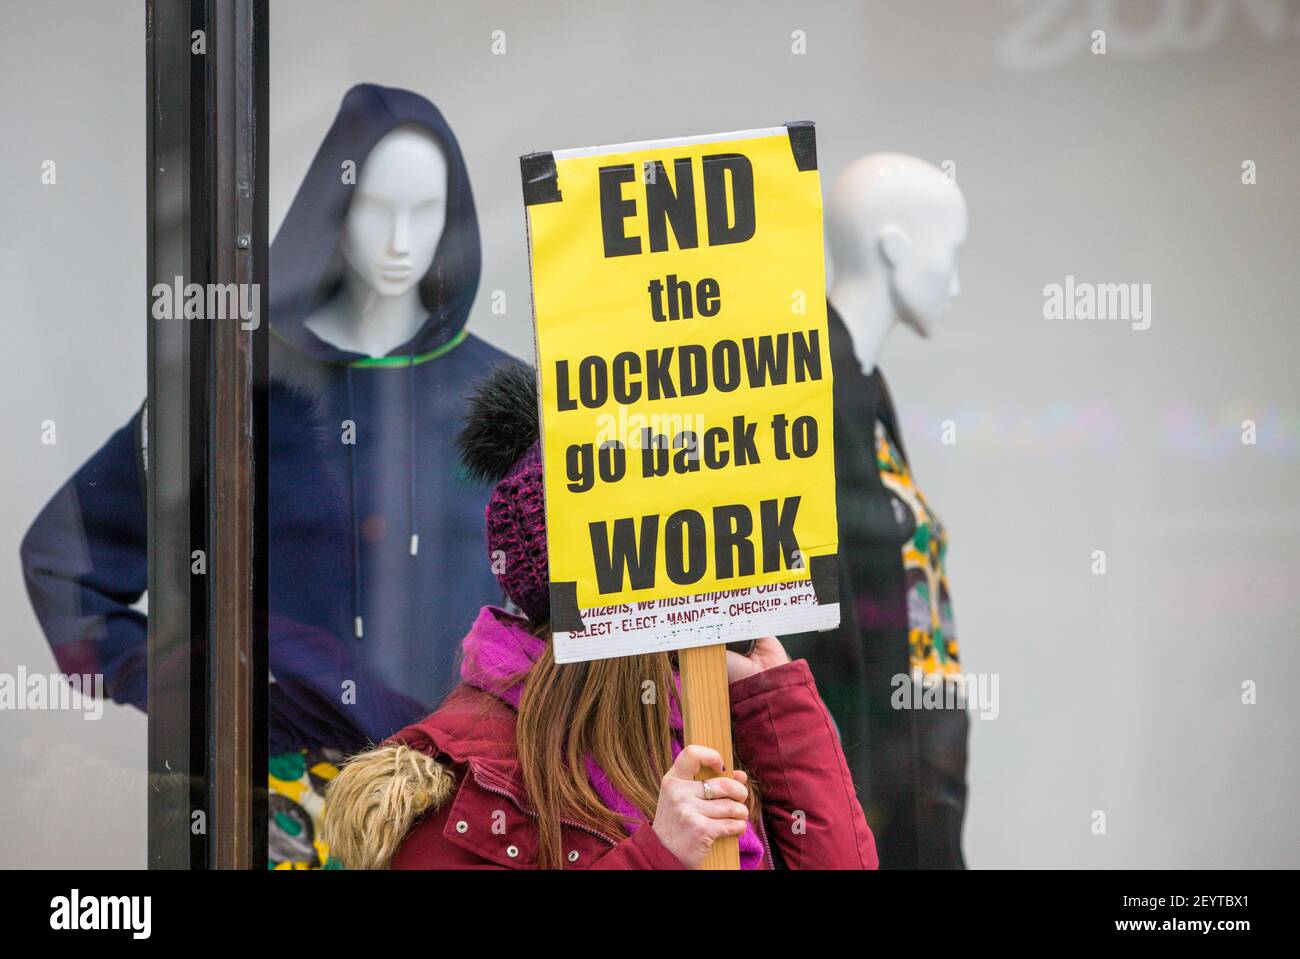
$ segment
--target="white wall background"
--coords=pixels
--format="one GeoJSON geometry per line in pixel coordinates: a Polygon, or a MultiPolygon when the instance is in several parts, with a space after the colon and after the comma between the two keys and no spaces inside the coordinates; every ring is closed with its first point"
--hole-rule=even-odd
{"type": "MultiPolygon", "coordinates": [[[[1000,717],[973,723],[966,847],[971,866],[1300,866],[1300,832],[1294,822],[1300,713],[1289,685],[1298,668],[1300,389],[1297,385],[1300,115],[1300,6],[1290,0],[1099,0],[633,3],[272,0],[271,221],[278,224],[346,88],[362,80],[409,87],[435,100],[459,134],[476,191],[484,239],[484,277],[471,328],[495,344],[527,358],[532,348],[517,156],[529,151],[816,120],[824,184],[862,153],[892,149],[954,164],[972,211],[961,298],[934,340],[896,331],[883,354],[919,480],[949,527],[957,622],[967,669],[999,675],[1000,717]],[[1124,321],[1045,321],[1042,288],[1070,275],[1087,282],[1152,284],[1152,328],[1137,333],[1124,321]],[[1240,422],[1257,421],[1258,444],[1241,445],[1240,422]],[[1089,53],[1092,30],[1106,30],[1107,54],[1089,53]],[[1107,551],[1107,576],[1090,573],[1094,549],[1107,551]],[[507,314],[489,313],[492,290],[506,291],[507,314]],[[938,441],[943,420],[957,423],[957,444],[938,441]],[[1258,184],[1241,184],[1244,160],[1256,162],[1258,184]],[[1258,684],[1257,705],[1240,702],[1245,680],[1258,684]],[[493,30],[505,31],[506,55],[492,55],[493,30]],[[1092,835],[1093,811],[1106,812],[1106,835],[1092,835]],[[807,54],[791,53],[793,31],[804,31],[807,54]]],[[[46,496],[130,413],[143,393],[144,96],[142,4],[136,0],[44,4],[7,1],[0,50],[6,96],[0,99],[0,254],[10,351],[1,430],[9,456],[0,526],[11,574],[0,578],[0,603],[14,627],[0,647],[0,670],[54,668],[17,578],[16,542],[46,496]],[[39,445],[40,420],[58,418],[58,447],[39,445]],[[40,187],[40,161],[59,159],[58,187],[40,187]]],[[[143,864],[144,720],[116,708],[97,724],[58,714],[0,713],[0,765],[20,786],[0,793],[0,864],[143,864]]]]}
{"type": "MultiPolygon", "coordinates": [[[[57,488],[136,411],[145,394],[146,95],[143,0],[54,0],[4,0],[0,28],[0,308],[5,376],[0,381],[0,447],[5,455],[0,475],[0,608],[5,626],[0,643],[0,673],[52,673],[57,667],[27,600],[18,557],[18,544],[32,520],[57,488]],[[56,444],[42,444],[42,422],[54,420],[56,444]],[[42,184],[43,163],[54,160],[55,183],[42,184]]],[[[97,722],[68,711],[0,711],[0,867],[143,867],[146,862],[146,721],[142,713],[109,704],[97,722]]]]}

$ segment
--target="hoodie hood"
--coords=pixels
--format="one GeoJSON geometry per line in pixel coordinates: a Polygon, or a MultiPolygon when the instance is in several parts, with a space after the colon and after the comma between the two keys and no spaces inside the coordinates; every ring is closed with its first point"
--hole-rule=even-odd
{"type": "Polygon", "coordinates": [[[431,134],[446,155],[448,171],[446,221],[432,265],[419,284],[420,297],[429,317],[414,337],[390,352],[391,357],[418,362],[462,337],[479,282],[481,263],[480,238],[471,187],[458,142],[439,110],[427,99],[411,91],[362,83],[350,88],[316,155],[271,246],[271,327],[276,336],[319,361],[373,366],[384,362],[339,349],[319,338],[304,326],[306,318],[339,291],[345,270],[340,235],[365,160],[381,139],[401,125],[415,125],[431,134]],[[345,163],[355,163],[354,175],[344,182],[345,163]]]}

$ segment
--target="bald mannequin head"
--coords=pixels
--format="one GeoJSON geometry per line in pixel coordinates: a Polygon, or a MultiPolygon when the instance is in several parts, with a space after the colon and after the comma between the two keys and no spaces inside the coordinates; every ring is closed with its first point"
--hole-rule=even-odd
{"type": "Polygon", "coordinates": [[[967,236],[967,206],[959,187],[936,167],[917,158],[899,154],[879,153],[859,158],[840,174],[827,197],[826,232],[836,279],[830,296],[848,326],[865,373],[871,372],[887,331],[900,320],[925,337],[931,336],[959,289],[956,254],[967,236]]]}

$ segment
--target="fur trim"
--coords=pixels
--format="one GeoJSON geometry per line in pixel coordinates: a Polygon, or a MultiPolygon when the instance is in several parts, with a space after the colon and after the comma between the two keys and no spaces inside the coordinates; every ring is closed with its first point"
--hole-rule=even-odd
{"type": "Polygon", "coordinates": [[[444,765],[425,753],[404,745],[387,745],[358,755],[349,761],[327,787],[321,835],[333,858],[337,858],[348,870],[387,869],[417,818],[443,804],[452,793],[456,783],[455,775],[444,765]]]}
{"type": "Polygon", "coordinates": [[[468,473],[477,479],[495,483],[502,479],[539,438],[538,402],[535,370],[517,362],[507,362],[476,384],[473,394],[469,397],[465,423],[456,440],[468,473]]]}

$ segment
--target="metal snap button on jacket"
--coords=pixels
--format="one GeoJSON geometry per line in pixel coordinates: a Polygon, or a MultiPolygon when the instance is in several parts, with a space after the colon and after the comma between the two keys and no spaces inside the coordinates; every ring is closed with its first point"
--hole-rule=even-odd
{"type": "Polygon", "coordinates": [[[458,833],[463,834],[468,831],[468,824],[465,820],[461,820],[456,823],[455,828],[458,833]]]}
{"type": "Polygon", "coordinates": [[[576,862],[579,858],[579,853],[575,850],[571,850],[568,854],[567,858],[570,863],[576,862]]]}
{"type": "Polygon", "coordinates": [[[515,858],[519,856],[519,851],[517,847],[513,845],[509,845],[506,850],[506,854],[511,858],[515,858]]]}

